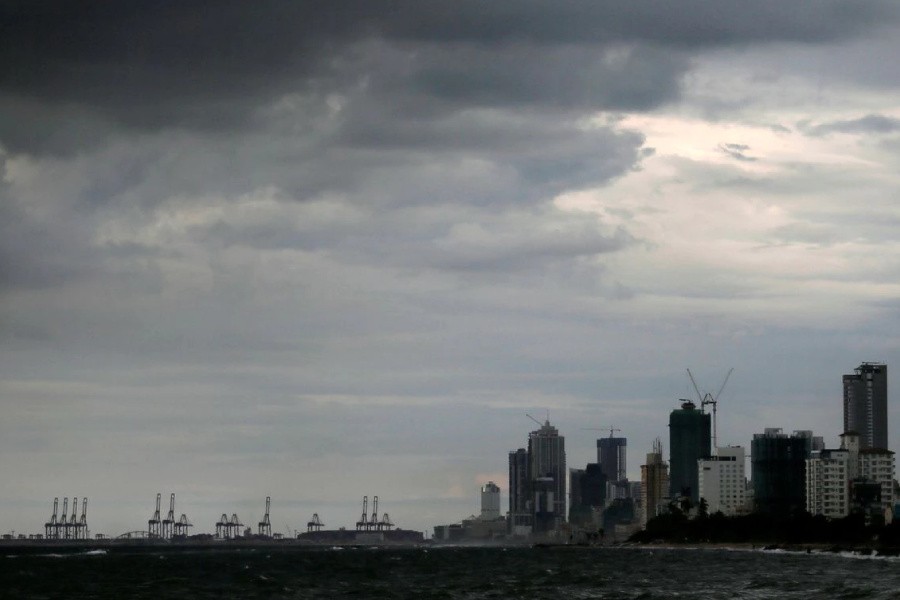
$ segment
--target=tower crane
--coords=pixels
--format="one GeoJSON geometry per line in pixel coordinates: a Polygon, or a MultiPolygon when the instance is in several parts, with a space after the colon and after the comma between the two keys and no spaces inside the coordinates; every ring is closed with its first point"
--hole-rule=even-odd
{"type": "Polygon", "coordinates": [[[614,437],[614,432],[621,432],[622,430],[618,428],[612,427],[605,427],[603,428],[581,428],[582,430],[603,431],[610,431],[609,439],[614,437]]]}
{"type": "Polygon", "coordinates": [[[712,444],[714,451],[718,447],[717,438],[717,404],[718,398],[724,389],[734,369],[734,368],[729,369],[718,391],[714,396],[709,393],[701,394],[694,377],[689,368],[687,370],[690,380],[700,402],[702,412],[704,411],[704,407],[708,405],[712,405],[712,423],[713,427],[712,436],[712,444]]]}

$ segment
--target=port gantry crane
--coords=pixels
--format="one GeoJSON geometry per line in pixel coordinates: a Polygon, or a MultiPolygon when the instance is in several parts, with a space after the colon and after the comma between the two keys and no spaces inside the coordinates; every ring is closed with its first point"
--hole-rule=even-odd
{"type": "Polygon", "coordinates": [[[79,526],[78,519],[78,498],[73,496],[73,502],[72,513],[67,524],[66,537],[68,539],[78,539],[78,530],[79,526]]]}
{"type": "Polygon", "coordinates": [[[173,533],[174,537],[187,537],[188,533],[188,529],[193,526],[189,521],[185,513],[182,513],[178,521],[174,524],[173,533]]]}
{"type": "Polygon", "coordinates": [[[258,533],[260,536],[271,537],[272,533],[270,518],[270,507],[271,499],[268,495],[266,498],[266,505],[265,514],[262,521],[258,522],[258,533]]]}
{"type": "Polygon", "coordinates": [[[53,511],[50,520],[45,523],[45,538],[50,539],[58,539],[59,530],[58,527],[58,503],[59,505],[58,497],[55,497],[53,503],[53,511]]]}
{"type": "Polygon", "coordinates": [[[68,497],[64,497],[62,513],[59,521],[56,527],[56,539],[60,539],[60,529],[62,529],[62,537],[68,540],[68,520],[67,516],[68,512],[68,497]]]}
{"type": "Polygon", "coordinates": [[[319,513],[314,513],[310,521],[307,522],[307,532],[318,532],[324,527],[324,523],[322,523],[318,514],[319,513]]]}
{"type": "Polygon", "coordinates": [[[88,539],[88,530],[86,517],[87,505],[87,499],[85,496],[82,500],[82,511],[76,532],[76,538],[83,539],[85,540],[88,539]],[[78,534],[80,530],[80,538],[78,534]]]}
{"type": "Polygon", "coordinates": [[[166,518],[161,521],[161,537],[165,539],[171,539],[174,534],[175,516],[175,494],[171,492],[170,499],[170,506],[166,518]]]}
{"type": "Polygon", "coordinates": [[[241,527],[243,527],[243,523],[241,523],[236,513],[233,513],[231,519],[229,523],[230,535],[230,539],[235,539],[240,537],[241,531],[241,527]]]}
{"type": "Polygon", "coordinates": [[[722,384],[718,392],[713,396],[709,393],[701,394],[697,385],[694,376],[688,367],[687,372],[701,405],[701,413],[706,405],[712,405],[712,445],[714,453],[718,447],[717,440],[717,404],[718,398],[724,389],[734,368],[731,368],[726,375],[722,384]]]}
{"type": "Polygon", "coordinates": [[[148,537],[153,538],[159,538],[161,534],[161,518],[160,514],[161,502],[161,493],[157,493],[156,500],[155,511],[152,517],[148,521],[148,537]]]}
{"type": "Polygon", "coordinates": [[[220,518],[220,519],[216,524],[216,539],[228,539],[229,529],[229,523],[228,518],[226,513],[223,513],[220,518]]]}
{"type": "Polygon", "coordinates": [[[367,529],[368,525],[368,496],[364,496],[363,500],[362,512],[360,520],[356,524],[357,531],[362,531],[367,529]]]}
{"type": "Polygon", "coordinates": [[[378,528],[378,497],[376,494],[373,498],[373,510],[371,515],[367,523],[366,527],[366,531],[377,530],[378,528]]]}

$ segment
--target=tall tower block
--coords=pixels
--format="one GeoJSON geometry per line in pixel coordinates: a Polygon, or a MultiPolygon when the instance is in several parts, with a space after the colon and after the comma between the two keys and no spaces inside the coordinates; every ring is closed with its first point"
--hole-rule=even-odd
{"type": "Polygon", "coordinates": [[[867,362],[856,368],[854,374],[843,374],[843,400],[844,430],[859,433],[860,449],[888,449],[887,398],[887,365],[867,362]]]}

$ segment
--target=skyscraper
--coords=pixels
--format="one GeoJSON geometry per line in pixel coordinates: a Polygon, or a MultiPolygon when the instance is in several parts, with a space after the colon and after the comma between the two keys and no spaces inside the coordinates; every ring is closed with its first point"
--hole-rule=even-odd
{"type": "Polygon", "coordinates": [[[528,452],[523,448],[509,452],[509,522],[510,532],[514,534],[523,534],[530,531],[532,523],[532,511],[530,498],[531,488],[529,481],[528,452]]]}
{"type": "Polygon", "coordinates": [[[711,416],[697,409],[694,403],[684,400],[680,409],[673,410],[670,415],[670,484],[669,489],[670,497],[674,500],[683,495],[688,495],[695,504],[699,501],[698,474],[698,459],[710,457],[711,445],[711,416]]]}
{"type": "Polygon", "coordinates": [[[853,374],[843,374],[843,396],[844,432],[855,431],[860,435],[860,449],[888,449],[887,402],[887,368],[885,364],[871,363],[862,363],[853,374]]]}
{"type": "Polygon", "coordinates": [[[625,437],[611,437],[605,438],[597,439],[597,447],[598,461],[608,481],[613,483],[622,481],[626,479],[626,451],[627,441],[625,437]]]}
{"type": "Polygon", "coordinates": [[[538,429],[529,434],[528,446],[529,476],[532,489],[534,520],[534,531],[539,532],[559,528],[566,518],[566,472],[565,438],[547,421],[538,429]]]}

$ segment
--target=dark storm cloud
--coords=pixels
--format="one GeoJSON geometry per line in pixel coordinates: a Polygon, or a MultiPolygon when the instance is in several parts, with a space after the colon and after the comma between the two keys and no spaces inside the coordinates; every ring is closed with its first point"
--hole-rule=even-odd
{"type": "Polygon", "coordinates": [[[780,2],[558,2],[294,2],[272,0],[257,2],[128,2],[124,3],[12,2],[0,7],[0,96],[7,116],[0,120],[0,135],[10,148],[66,148],[64,127],[87,133],[82,144],[103,133],[97,122],[108,121],[143,129],[177,126],[214,130],[246,127],[256,107],[284,93],[319,95],[342,90],[363,75],[377,88],[382,71],[372,61],[366,41],[379,40],[416,58],[399,80],[387,81],[399,93],[409,84],[432,102],[438,99],[450,106],[532,104],[579,108],[648,109],[673,98],[687,63],[684,52],[702,46],[768,41],[820,42],[848,36],[896,17],[897,8],[888,2],[821,2],[805,10],[780,2]],[[24,119],[39,124],[30,135],[15,126],[24,119]]]}
{"type": "Polygon", "coordinates": [[[857,119],[834,121],[813,125],[806,123],[798,124],[799,128],[808,135],[815,136],[824,136],[833,133],[860,134],[888,134],[900,131],[900,119],[878,114],[870,114],[857,119]]]}

